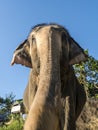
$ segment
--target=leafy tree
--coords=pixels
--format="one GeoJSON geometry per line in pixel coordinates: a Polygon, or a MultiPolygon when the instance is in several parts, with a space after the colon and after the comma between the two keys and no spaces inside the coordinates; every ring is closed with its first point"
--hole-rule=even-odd
{"type": "Polygon", "coordinates": [[[9,113],[11,110],[12,104],[14,101],[15,95],[14,97],[13,93],[9,93],[11,94],[7,95],[5,99],[1,97],[0,98],[0,114],[9,113]]]}
{"type": "MultiPolygon", "coordinates": [[[[78,78],[80,82],[80,83],[84,85],[86,90],[89,97],[94,97],[98,98],[98,59],[97,61],[94,57],[90,56],[89,55],[88,62],[87,60],[84,64],[84,62],[79,65],[80,64],[77,64],[74,66],[76,74],[76,75],[78,78]]],[[[87,50],[86,53],[88,53],[87,50]]]]}

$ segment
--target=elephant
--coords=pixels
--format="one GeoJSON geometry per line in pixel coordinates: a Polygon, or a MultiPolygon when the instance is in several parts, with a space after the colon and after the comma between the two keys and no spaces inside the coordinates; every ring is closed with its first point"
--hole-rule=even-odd
{"type": "Polygon", "coordinates": [[[24,104],[28,112],[28,116],[24,126],[24,130],[76,130],[76,121],[80,114],[85,104],[86,100],[86,94],[83,86],[81,86],[77,79],[75,75],[74,70],[72,65],[79,63],[83,61],[86,61],[88,56],[84,53],[84,51],[79,45],[70,35],[68,31],[63,26],[56,24],[41,24],[34,26],[27,39],[21,44],[19,46],[14,52],[14,53],[11,64],[13,65],[14,63],[23,65],[31,68],[30,73],[28,84],[25,90],[24,95],[24,99],[23,97],[24,104]]]}

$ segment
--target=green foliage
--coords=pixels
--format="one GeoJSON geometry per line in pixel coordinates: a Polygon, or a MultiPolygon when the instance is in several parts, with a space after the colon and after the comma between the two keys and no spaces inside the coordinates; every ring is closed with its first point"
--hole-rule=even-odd
{"type": "MultiPolygon", "coordinates": [[[[0,97],[0,114],[5,114],[9,113],[6,121],[0,123],[0,130],[23,130],[23,126],[24,122],[19,112],[19,114],[11,114],[11,112],[10,114],[12,105],[14,102],[15,95],[14,97],[13,93],[10,94],[5,97],[7,98],[4,98],[0,97]]],[[[21,100],[18,101],[20,102],[18,103],[23,104],[23,101],[21,100]]]]}
{"type": "Polygon", "coordinates": [[[11,111],[12,104],[14,101],[15,95],[14,97],[13,93],[9,93],[11,94],[7,95],[5,99],[1,97],[0,98],[0,114],[6,113],[7,111],[7,113],[11,111]]]}
{"type": "Polygon", "coordinates": [[[78,78],[81,84],[84,85],[86,90],[89,97],[93,97],[98,98],[98,60],[95,59],[91,56],[89,56],[88,61],[84,63],[84,62],[79,65],[80,64],[77,64],[74,66],[76,74],[76,75],[78,78]]]}
{"type": "Polygon", "coordinates": [[[22,116],[20,114],[11,114],[10,116],[11,116],[11,118],[9,122],[6,122],[5,123],[1,125],[0,130],[23,130],[24,121],[23,121],[22,116]],[[10,123],[9,123],[10,122],[10,123]]]}
{"type": "Polygon", "coordinates": [[[19,120],[15,120],[9,125],[4,125],[0,127],[0,130],[23,130],[23,121],[19,120]]]}

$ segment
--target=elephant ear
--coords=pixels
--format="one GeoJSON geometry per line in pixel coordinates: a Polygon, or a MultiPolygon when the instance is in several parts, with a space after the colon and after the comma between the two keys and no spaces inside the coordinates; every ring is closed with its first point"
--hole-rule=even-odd
{"type": "Polygon", "coordinates": [[[83,61],[86,61],[88,57],[84,52],[84,51],[73,38],[69,38],[71,39],[68,39],[68,43],[66,43],[70,45],[68,45],[69,47],[68,46],[69,50],[69,64],[71,64],[71,65],[79,63],[83,61]]]}
{"type": "Polygon", "coordinates": [[[30,68],[32,68],[31,58],[29,54],[29,50],[30,48],[27,40],[24,41],[24,42],[20,44],[16,50],[14,52],[13,57],[11,63],[11,65],[14,65],[16,62],[16,64],[20,64],[30,68]]]}

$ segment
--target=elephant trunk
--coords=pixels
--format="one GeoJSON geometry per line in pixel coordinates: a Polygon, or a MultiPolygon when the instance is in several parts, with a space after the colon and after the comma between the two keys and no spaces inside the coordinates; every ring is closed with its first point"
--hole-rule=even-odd
{"type": "Polygon", "coordinates": [[[43,42],[40,43],[38,49],[39,47],[41,51],[37,50],[39,51],[40,59],[40,69],[39,82],[37,92],[35,96],[34,100],[31,106],[27,120],[25,124],[25,130],[53,130],[57,129],[59,122],[58,118],[60,110],[60,92],[61,88],[60,75],[60,53],[59,40],[61,39],[57,40],[58,35],[57,37],[55,33],[54,32],[55,30],[51,28],[48,31],[48,36],[46,32],[42,41],[41,37],[41,41],[43,42]],[[30,124],[30,121],[32,125],[27,125],[30,124]],[[28,128],[31,126],[33,128],[28,128]]]}

